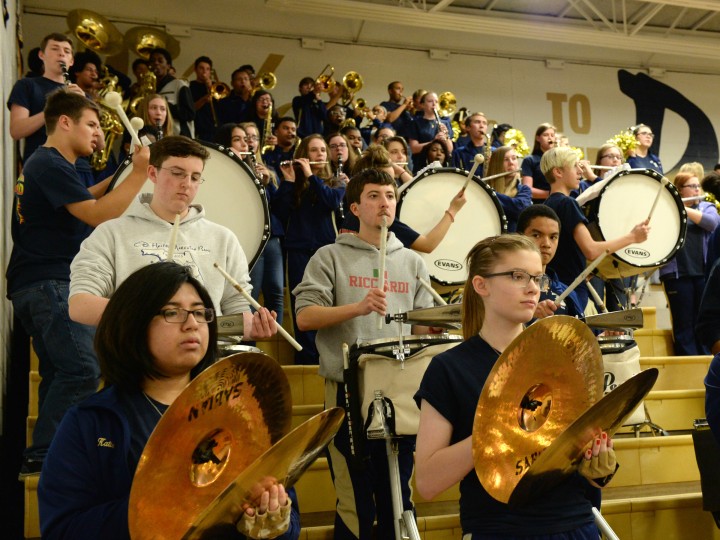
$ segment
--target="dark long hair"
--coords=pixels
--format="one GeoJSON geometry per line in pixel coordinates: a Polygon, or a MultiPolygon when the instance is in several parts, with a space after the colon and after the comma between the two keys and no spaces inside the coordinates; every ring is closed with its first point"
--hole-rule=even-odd
{"type": "MultiPolygon", "coordinates": [[[[190,268],[171,262],[159,262],[142,268],[131,275],[120,285],[110,299],[100,320],[95,337],[95,347],[102,374],[107,384],[116,386],[123,391],[132,393],[140,391],[142,382],[145,378],[161,379],[165,376],[156,368],[148,343],[148,329],[152,320],[180,288],[185,283],[193,285],[205,307],[214,308],[210,295],[201,283],[192,276],[190,268]]],[[[203,358],[191,372],[191,379],[214,362],[217,355],[217,321],[208,323],[209,333],[208,350],[203,358]]]]}

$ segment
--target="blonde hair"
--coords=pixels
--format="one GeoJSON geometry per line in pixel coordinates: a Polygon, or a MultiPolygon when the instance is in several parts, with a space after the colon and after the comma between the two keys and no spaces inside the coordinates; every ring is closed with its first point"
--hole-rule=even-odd
{"type": "Polygon", "coordinates": [[[149,114],[149,106],[150,102],[156,99],[160,99],[165,103],[166,109],[166,118],[164,123],[162,126],[163,136],[169,136],[174,135],[174,127],[173,120],[169,105],[166,98],[159,94],[152,94],[144,98],[138,103],[137,114],[144,121],[146,126],[157,127],[150,121],[149,114]]]}
{"type": "MultiPolygon", "coordinates": [[[[513,197],[517,196],[517,189],[520,173],[516,173],[489,180],[488,183],[496,192],[513,197]]],[[[504,172],[504,159],[507,152],[515,149],[510,146],[501,146],[494,151],[491,156],[490,161],[484,176],[492,176],[504,172]]]]}
{"type": "Polygon", "coordinates": [[[698,162],[690,162],[682,165],[678,172],[681,173],[690,173],[700,179],[704,178],[705,174],[704,168],[702,164],[698,162]]]}
{"type": "Polygon", "coordinates": [[[462,312],[462,320],[463,336],[466,340],[479,333],[483,325],[485,314],[483,299],[475,293],[472,281],[475,276],[482,276],[492,273],[495,265],[503,254],[521,251],[531,251],[539,254],[539,249],[529,237],[513,233],[485,238],[476,244],[470,251],[466,259],[466,265],[468,269],[468,276],[464,288],[462,312]]]}
{"type": "Polygon", "coordinates": [[[553,147],[543,154],[540,164],[541,171],[551,185],[556,180],[553,173],[553,169],[557,168],[574,167],[578,160],[577,154],[571,147],[553,147]]]}

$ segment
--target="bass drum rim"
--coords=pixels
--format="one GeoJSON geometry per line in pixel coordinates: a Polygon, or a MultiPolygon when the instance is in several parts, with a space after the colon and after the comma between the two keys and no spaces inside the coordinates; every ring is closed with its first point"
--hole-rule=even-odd
{"type": "MultiPolygon", "coordinates": [[[[659,268],[671,260],[684,245],[687,231],[687,215],[679,193],[673,184],[669,182],[664,187],[671,195],[679,212],[679,237],[670,253],[661,259],[648,264],[640,264],[629,261],[619,256],[615,253],[610,253],[611,257],[605,259],[598,268],[599,273],[608,279],[629,277],[659,268]],[[638,270],[631,273],[622,272],[623,267],[638,270]]],[[[590,222],[590,230],[599,236],[602,241],[607,240],[601,226],[599,216],[602,197],[614,181],[630,175],[636,175],[645,176],[661,183],[664,176],[651,169],[628,169],[620,171],[611,177],[595,198],[586,204],[586,217],[596,220],[590,222]]]]}
{"type": "MultiPolygon", "coordinates": [[[[450,167],[439,167],[425,171],[419,176],[413,179],[400,194],[400,199],[397,205],[397,218],[402,220],[402,209],[405,199],[411,191],[425,179],[441,173],[450,173],[467,178],[469,172],[458,168],[450,167]]],[[[507,218],[498,197],[493,189],[475,175],[474,174],[470,181],[478,186],[488,194],[497,212],[497,216],[499,220],[500,230],[499,234],[503,234],[507,233],[507,218]]],[[[434,276],[430,264],[426,258],[432,254],[419,253],[426,263],[431,279],[440,285],[457,287],[464,285],[465,279],[459,281],[447,281],[434,276]]],[[[467,252],[462,255],[463,260],[467,256],[467,252]]],[[[406,225],[411,226],[407,221],[403,220],[406,225]]],[[[478,238],[475,243],[483,239],[484,238],[478,238]]],[[[461,212],[468,210],[465,207],[461,212]]]]}
{"type": "MultiPolygon", "coordinates": [[[[248,271],[251,271],[270,239],[270,222],[269,207],[265,193],[265,188],[245,162],[240,159],[232,150],[216,143],[192,139],[196,142],[207,148],[215,151],[229,158],[242,168],[257,191],[262,205],[264,222],[262,234],[259,245],[251,259],[247,248],[241,244],[241,246],[248,262],[248,271]]],[[[118,182],[119,178],[127,168],[132,166],[132,154],[123,161],[113,175],[106,192],[112,191],[118,182]]],[[[223,220],[216,219],[207,215],[207,208],[205,203],[201,203],[206,210],[206,218],[229,229],[236,237],[240,241],[236,231],[223,220]]],[[[145,192],[143,187],[135,197],[145,192]]],[[[241,204],[246,201],[238,201],[241,204]]]]}

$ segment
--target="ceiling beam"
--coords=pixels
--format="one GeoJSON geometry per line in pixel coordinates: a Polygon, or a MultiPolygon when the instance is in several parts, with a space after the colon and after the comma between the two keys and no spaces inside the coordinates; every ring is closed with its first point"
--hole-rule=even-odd
{"type": "Polygon", "coordinates": [[[582,24],[561,23],[552,17],[534,17],[530,19],[493,17],[484,15],[468,16],[449,13],[433,13],[353,0],[265,0],[268,6],[277,10],[344,18],[365,20],[383,24],[389,23],[407,26],[495,36],[521,36],[526,39],[557,44],[561,43],[586,46],[591,42],[594,46],[617,50],[631,50],[659,54],[720,60],[720,50],[715,39],[683,35],[675,37],[658,34],[647,34],[630,36],[605,30],[593,30],[582,24]]]}
{"type": "Polygon", "coordinates": [[[720,11],[720,4],[715,0],[639,0],[643,2],[655,4],[670,5],[678,7],[685,7],[695,9],[714,11],[720,11]]]}
{"type": "Polygon", "coordinates": [[[450,4],[454,2],[454,0],[442,0],[439,2],[430,9],[429,12],[438,12],[443,10],[450,4]]]}

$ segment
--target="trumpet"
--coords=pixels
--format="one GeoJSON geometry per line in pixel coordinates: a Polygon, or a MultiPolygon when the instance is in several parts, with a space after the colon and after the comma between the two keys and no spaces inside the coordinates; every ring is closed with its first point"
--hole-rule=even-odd
{"type": "Polygon", "coordinates": [[[321,91],[325,93],[329,93],[333,90],[337,83],[333,77],[334,71],[334,67],[329,64],[327,64],[316,78],[315,82],[321,86],[321,91]],[[329,67],[330,71],[327,75],[326,73],[329,67]]]}

